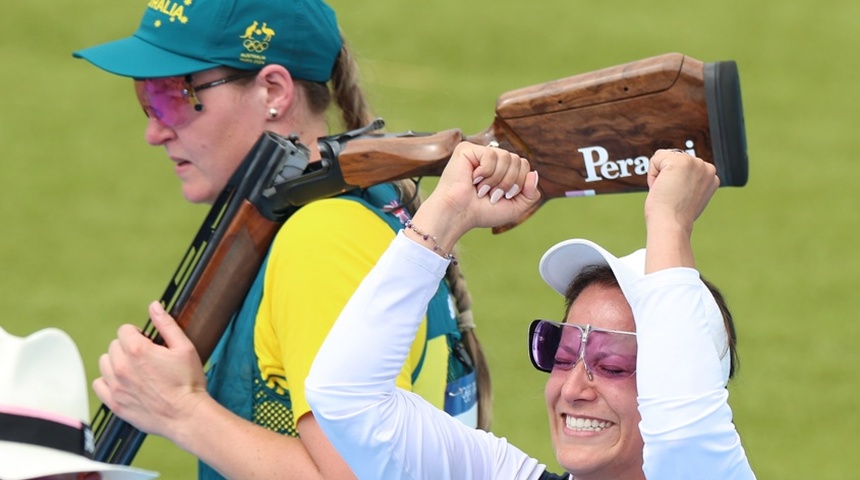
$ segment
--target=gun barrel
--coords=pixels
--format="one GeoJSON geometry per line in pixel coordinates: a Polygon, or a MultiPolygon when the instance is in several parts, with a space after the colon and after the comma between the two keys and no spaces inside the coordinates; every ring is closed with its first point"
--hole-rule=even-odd
{"type": "MultiPolygon", "coordinates": [[[[248,291],[279,227],[294,210],[286,207],[273,197],[274,185],[301,174],[308,162],[307,151],[299,148],[289,139],[267,132],[261,136],[211,208],[161,298],[161,302],[172,315],[194,345],[203,363],[207,361],[248,291]]],[[[116,464],[129,465],[147,436],[102,405],[92,420],[95,437],[95,460],[116,464]]],[[[142,332],[157,343],[162,341],[148,320],[142,332]]]]}

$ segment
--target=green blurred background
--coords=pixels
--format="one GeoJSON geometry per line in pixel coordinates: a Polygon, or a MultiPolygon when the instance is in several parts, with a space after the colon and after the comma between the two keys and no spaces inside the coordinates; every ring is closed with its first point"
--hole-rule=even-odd
{"type": "MultiPolygon", "coordinates": [[[[386,119],[390,131],[459,128],[471,135],[490,125],[496,98],[506,91],[669,52],[680,52],[706,62],[733,60],[739,65],[749,146],[750,180],[746,188],[721,189],[696,227],[695,241],[700,269],[723,288],[733,309],[740,336],[741,372],[731,387],[731,404],[751,462],[760,479],[804,478],[843,479],[860,471],[860,457],[850,453],[860,430],[856,398],[860,388],[860,331],[856,311],[860,254],[855,249],[860,222],[856,155],[860,148],[857,82],[860,71],[860,3],[851,0],[745,1],[666,0],[647,2],[552,0],[442,0],[431,2],[337,0],[331,2],[363,68],[364,81],[378,113],[386,119]]],[[[4,3],[0,11],[0,181],[0,310],[0,325],[19,336],[50,325],[68,330],[81,348],[90,378],[97,376],[97,360],[121,323],[144,324],[147,302],[159,297],[208,209],[184,203],[166,156],[143,142],[144,122],[128,80],[108,75],[71,56],[72,50],[130,34],[137,26],[146,1],[58,0],[4,3]]],[[[559,471],[550,446],[543,396],[544,377],[531,369],[524,350],[526,325],[534,317],[558,317],[563,305],[538,278],[536,264],[546,247],[568,237],[589,237],[621,255],[643,245],[642,193],[551,201],[526,223],[507,233],[473,232],[464,240],[460,256],[474,297],[479,334],[487,349],[495,380],[495,431],[559,471]]],[[[150,437],[135,464],[160,471],[166,479],[194,478],[195,461],[165,441],[150,437]]]]}

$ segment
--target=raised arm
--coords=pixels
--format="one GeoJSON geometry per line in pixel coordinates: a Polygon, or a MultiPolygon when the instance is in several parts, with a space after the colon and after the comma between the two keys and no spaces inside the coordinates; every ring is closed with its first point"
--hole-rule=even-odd
{"type": "Polygon", "coordinates": [[[645,444],[643,468],[648,479],[680,478],[713,479],[750,479],[754,477],[733,422],[726,386],[730,356],[723,316],[712,295],[695,269],[691,239],[694,223],[720,184],[711,165],[681,152],[659,150],[651,160],[648,183],[650,188],[645,205],[647,239],[645,277],[639,281],[630,302],[637,328],[637,382],[641,432],[645,444]]]}
{"type": "Polygon", "coordinates": [[[649,164],[648,179],[649,191],[645,204],[645,215],[647,235],[646,250],[646,274],[670,267],[695,267],[691,239],[694,224],[719,186],[719,180],[714,166],[684,152],[675,150],[658,150],[653,156],[649,164]]]}
{"type": "Polygon", "coordinates": [[[414,216],[411,227],[401,232],[350,300],[319,352],[306,382],[306,393],[318,423],[359,478],[449,479],[458,478],[482,479],[509,478],[536,479],[544,469],[539,463],[490,433],[468,428],[414,394],[395,388],[394,379],[406,356],[426,307],[449,263],[447,255],[458,238],[475,226],[489,227],[515,219],[539,198],[536,175],[530,172],[526,161],[505,151],[463,143],[457,147],[436,189],[414,216]]]}

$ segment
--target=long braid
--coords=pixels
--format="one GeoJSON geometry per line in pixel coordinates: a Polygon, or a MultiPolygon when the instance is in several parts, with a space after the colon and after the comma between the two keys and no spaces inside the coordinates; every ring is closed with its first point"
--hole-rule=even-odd
{"type": "Polygon", "coordinates": [[[474,331],[475,325],[473,319],[473,313],[471,309],[472,298],[467,289],[465,279],[460,266],[452,263],[445,274],[455,299],[458,313],[457,319],[458,325],[463,341],[475,367],[478,393],[478,428],[489,431],[492,423],[492,387],[489,367],[480,342],[474,331]]]}
{"type": "MultiPolygon", "coordinates": [[[[465,278],[459,264],[451,263],[446,272],[446,279],[456,304],[458,328],[462,336],[463,342],[475,368],[478,397],[478,428],[483,430],[490,431],[492,420],[492,385],[489,367],[480,342],[474,331],[475,327],[472,309],[472,298],[467,288],[465,278]]],[[[417,184],[411,181],[405,183],[400,195],[406,199],[413,199],[406,206],[410,213],[415,214],[422,201],[420,194],[416,194],[417,184]]],[[[455,244],[452,253],[456,254],[457,248],[455,244]]]]}
{"type": "MultiPolygon", "coordinates": [[[[476,380],[478,396],[478,428],[489,431],[492,417],[492,395],[491,382],[488,365],[480,343],[475,335],[471,309],[472,299],[466,287],[466,283],[460,267],[452,263],[446,273],[446,278],[455,300],[458,313],[458,327],[463,337],[463,341],[476,370],[476,380]]],[[[360,86],[358,66],[345,40],[332,72],[331,87],[335,103],[341,111],[343,124],[347,130],[359,128],[371,123],[375,117],[360,86]]],[[[408,202],[405,207],[413,215],[420,205],[422,199],[415,182],[407,179],[394,182],[400,193],[401,199],[408,202]]]]}
{"type": "Polygon", "coordinates": [[[345,40],[333,70],[331,83],[336,103],[341,111],[343,123],[348,130],[359,128],[368,124],[374,120],[374,115],[367,101],[359,82],[359,71],[358,66],[345,40]]]}

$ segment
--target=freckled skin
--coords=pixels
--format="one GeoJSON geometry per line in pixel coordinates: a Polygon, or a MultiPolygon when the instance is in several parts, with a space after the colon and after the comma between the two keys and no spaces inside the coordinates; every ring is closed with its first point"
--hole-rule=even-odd
{"type": "MultiPolygon", "coordinates": [[[[151,145],[164,147],[167,155],[175,164],[174,171],[181,180],[183,196],[192,203],[213,203],[245,156],[266,128],[266,117],[253,108],[241,107],[249,101],[241,85],[233,82],[199,92],[198,97],[205,110],[199,114],[194,114],[190,122],[172,129],[152,117],[148,121],[144,139],[151,145]]],[[[223,77],[225,73],[215,69],[195,75],[195,85],[223,77]]]]}

